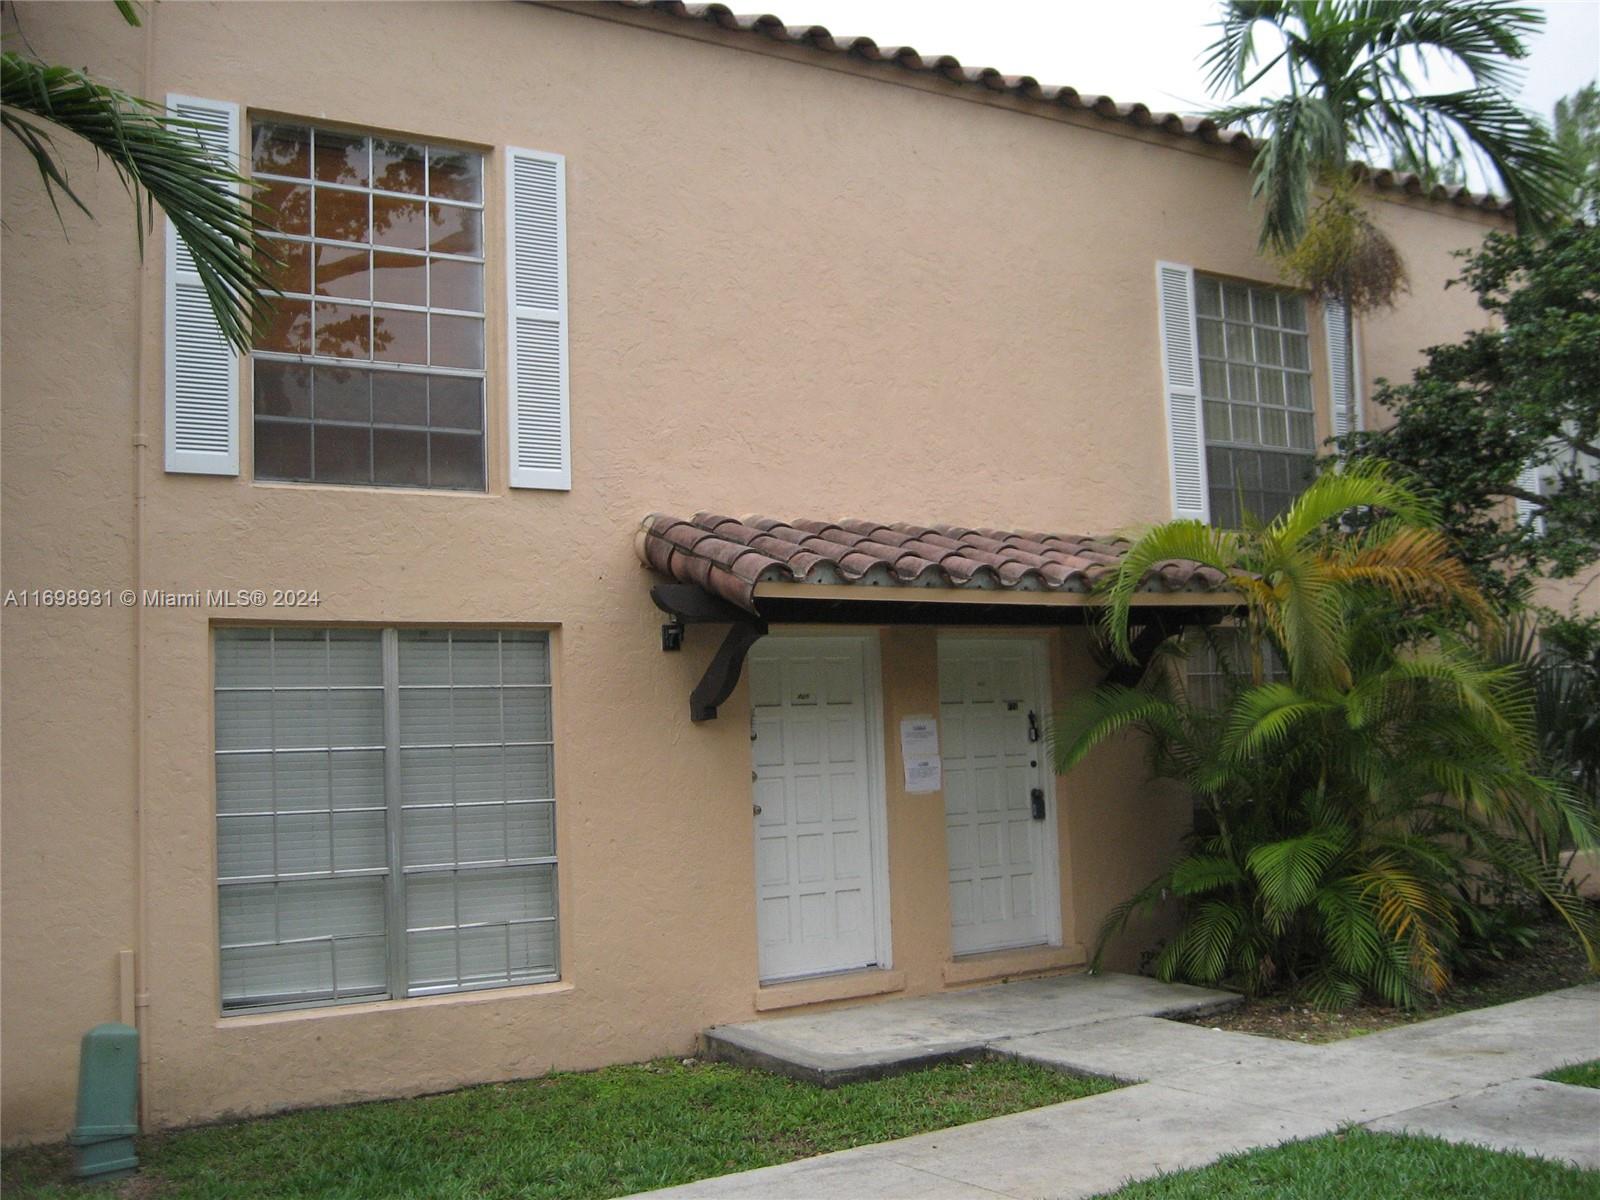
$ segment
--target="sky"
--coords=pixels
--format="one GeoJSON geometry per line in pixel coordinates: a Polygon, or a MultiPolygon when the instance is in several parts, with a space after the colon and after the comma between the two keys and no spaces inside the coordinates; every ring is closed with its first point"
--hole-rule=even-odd
{"type": "MultiPolygon", "coordinates": [[[[835,34],[869,36],[881,44],[911,45],[924,54],[954,54],[964,65],[991,66],[1007,74],[1028,74],[1045,83],[1070,85],[1082,92],[1103,93],[1123,102],[1140,101],[1155,109],[1194,112],[1210,106],[1200,61],[1213,36],[1220,5],[1213,0],[1127,0],[1109,5],[1102,0],[767,0],[787,24],[822,24],[835,34]]],[[[1532,5],[1546,12],[1546,26],[1532,40],[1518,102],[1548,119],[1555,100],[1600,77],[1600,0],[1554,0],[1532,5]]],[[[729,3],[737,12],[766,11],[750,3],[729,3]]],[[[1449,76],[1435,74],[1429,86],[1448,86],[1449,76]]]]}

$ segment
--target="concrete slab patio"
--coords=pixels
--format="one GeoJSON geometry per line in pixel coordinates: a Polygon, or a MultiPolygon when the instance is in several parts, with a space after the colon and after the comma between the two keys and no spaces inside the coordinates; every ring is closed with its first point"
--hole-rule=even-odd
{"type": "Polygon", "coordinates": [[[1309,1137],[1358,1122],[1381,1131],[1412,1131],[1600,1169],[1600,1092],[1532,1079],[1565,1063],[1600,1057],[1600,985],[1590,985],[1317,1047],[1157,1019],[1157,1014],[1224,1004],[1228,994],[1187,988],[1180,997],[1145,979],[1071,977],[759,1023],[780,1029],[759,1040],[750,1026],[726,1027],[717,1035],[739,1061],[754,1061],[779,1047],[806,1071],[882,1070],[886,1059],[909,1061],[944,1048],[958,1054],[996,1054],[1138,1082],[1119,1091],[908,1138],[707,1180],[651,1194],[662,1200],[759,1197],[775,1200],[887,1197],[1087,1199],[1131,1180],[1208,1163],[1229,1153],[1309,1137]],[[910,1020],[897,1034],[890,1016],[899,1004],[910,1020]]]}
{"type": "Polygon", "coordinates": [[[827,1086],[875,1077],[936,1062],[982,1055],[998,1042],[1121,1018],[1195,1014],[1227,1008],[1240,1002],[1235,993],[1155,981],[1133,975],[1065,976],[1008,983],[943,994],[709,1028],[702,1037],[707,1057],[752,1066],[827,1086]]]}

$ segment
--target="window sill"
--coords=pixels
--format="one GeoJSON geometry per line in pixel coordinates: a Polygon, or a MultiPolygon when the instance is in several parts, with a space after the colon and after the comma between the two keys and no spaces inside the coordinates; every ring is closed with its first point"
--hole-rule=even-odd
{"type": "Polygon", "coordinates": [[[215,1029],[226,1030],[276,1025],[309,1020],[330,1020],[353,1016],[367,1016],[396,1013],[415,1009],[445,1006],[475,1005],[562,996],[575,992],[575,985],[568,980],[548,983],[484,989],[394,1000],[383,1000],[223,1016],[215,1020],[215,1029]]]}
{"type": "Polygon", "coordinates": [[[762,1012],[839,1000],[855,999],[903,991],[906,985],[905,972],[879,969],[868,969],[812,979],[781,983],[759,987],[754,996],[755,1010],[762,1012]]]}
{"type": "Polygon", "coordinates": [[[1064,946],[1041,946],[976,954],[952,959],[943,964],[943,981],[947,987],[1043,973],[1081,966],[1086,962],[1086,953],[1082,945],[1071,944],[1064,946]]]}
{"type": "Polygon", "coordinates": [[[252,477],[247,481],[251,487],[283,491],[397,496],[419,496],[459,498],[477,500],[497,498],[503,493],[496,490],[476,490],[371,485],[367,484],[342,484],[277,480],[257,480],[252,477]]]}

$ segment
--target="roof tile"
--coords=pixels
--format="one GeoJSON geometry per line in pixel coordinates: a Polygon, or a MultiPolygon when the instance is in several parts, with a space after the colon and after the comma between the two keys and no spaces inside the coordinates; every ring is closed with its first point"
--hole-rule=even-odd
{"type": "MultiPolygon", "coordinates": [[[[666,576],[700,586],[745,609],[754,611],[754,589],[760,582],[821,580],[863,585],[1087,591],[1117,563],[1130,544],[1122,538],[965,528],[951,525],[884,524],[856,518],[837,522],[808,518],[785,521],[755,515],[739,519],[702,512],[689,521],[658,513],[645,518],[636,542],[642,562],[666,576]]],[[[1191,562],[1168,560],[1155,564],[1140,585],[1143,591],[1184,592],[1219,590],[1227,583],[1223,574],[1191,562]]]]}
{"type": "MultiPolygon", "coordinates": [[[[683,0],[612,0],[624,8],[654,10],[670,16],[828,53],[843,54],[886,68],[938,74],[959,85],[1012,94],[1094,114],[1106,120],[1139,127],[1158,128],[1173,135],[1253,152],[1257,145],[1246,131],[1219,127],[1210,117],[1153,111],[1141,103],[1120,103],[1106,95],[1082,94],[1069,86],[1041,84],[1029,75],[1005,75],[991,67],[966,67],[951,55],[923,55],[910,46],[879,46],[871,38],[836,35],[821,25],[788,25],[773,14],[737,15],[723,3],[688,3],[683,0]]],[[[1504,213],[1511,211],[1510,200],[1491,194],[1476,194],[1463,187],[1424,186],[1416,174],[1362,168],[1370,185],[1381,190],[1398,190],[1434,201],[1504,213]]]]}

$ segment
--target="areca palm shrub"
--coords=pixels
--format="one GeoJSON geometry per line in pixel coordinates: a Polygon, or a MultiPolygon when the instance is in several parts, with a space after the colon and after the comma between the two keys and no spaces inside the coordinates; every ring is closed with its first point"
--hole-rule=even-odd
{"type": "Polygon", "coordinates": [[[1058,715],[1051,732],[1056,770],[1067,773],[1100,744],[1133,728],[1147,736],[1154,774],[1185,783],[1203,817],[1179,861],[1110,913],[1095,958],[1133,914],[1173,895],[1182,903],[1181,923],[1154,960],[1157,976],[1259,992],[1288,988],[1325,1007],[1369,997],[1410,1007],[1447,987],[1454,950],[1488,871],[1516,881],[1564,916],[1597,968],[1595,916],[1520,831],[1559,829],[1579,846],[1596,845],[1594,821],[1559,781],[1539,775],[1532,700],[1522,672],[1487,662],[1479,643],[1495,617],[1442,536],[1430,501],[1381,463],[1323,475],[1272,523],[1235,533],[1184,520],[1157,526],[1138,540],[1106,584],[1104,634],[1116,654],[1130,656],[1133,593],[1150,566],[1173,558],[1204,563],[1223,573],[1242,600],[1238,626],[1167,641],[1137,686],[1104,685],[1058,715]],[[1208,701],[1190,694],[1182,661],[1208,638],[1221,649],[1223,687],[1208,701]],[[1358,532],[1340,521],[1357,510],[1369,518],[1358,532]]]}

